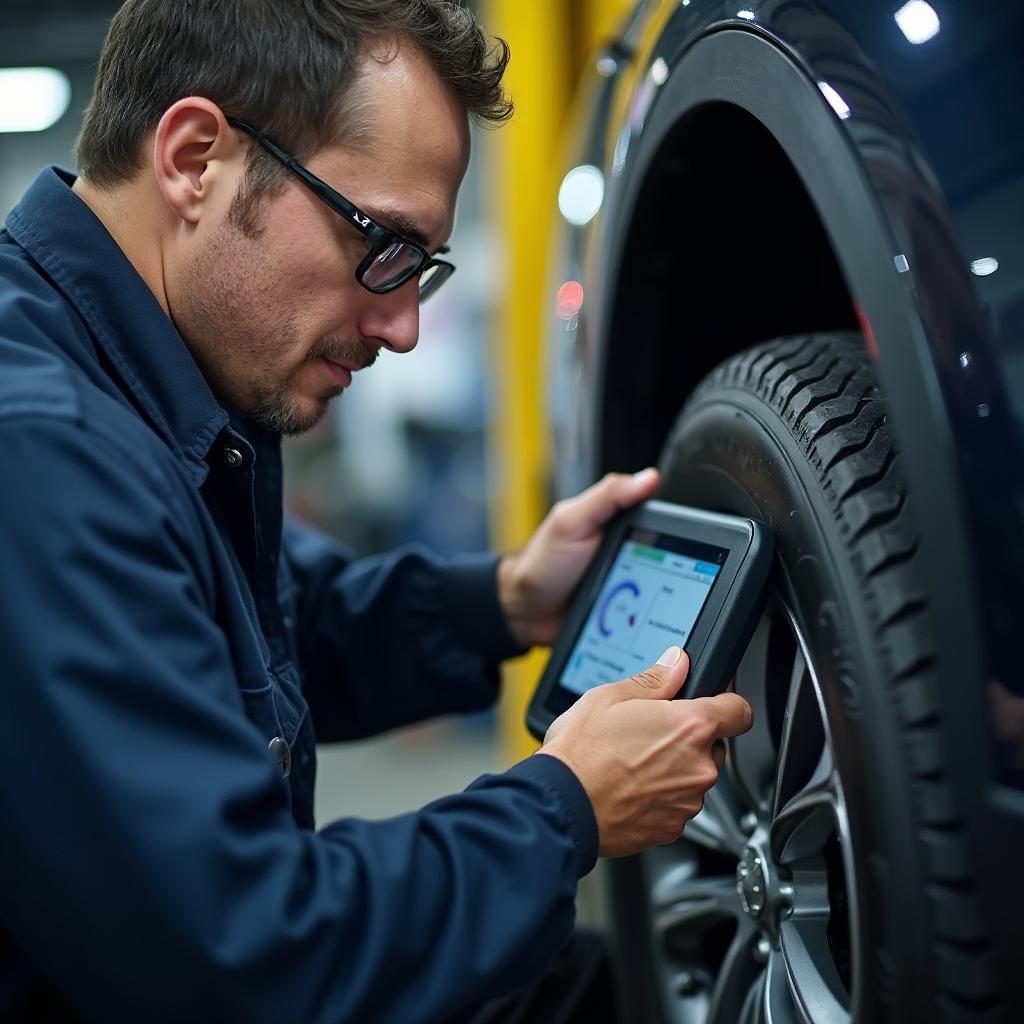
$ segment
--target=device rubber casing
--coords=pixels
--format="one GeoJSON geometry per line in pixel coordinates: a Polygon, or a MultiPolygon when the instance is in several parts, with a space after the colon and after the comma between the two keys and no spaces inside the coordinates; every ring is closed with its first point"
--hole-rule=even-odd
{"type": "Polygon", "coordinates": [[[683,647],[690,658],[689,672],[679,697],[692,698],[720,693],[729,682],[763,612],[775,543],[768,526],[756,520],[652,500],[615,518],[607,528],[602,544],[572,599],[567,617],[527,711],[527,726],[533,735],[542,740],[551,722],[581,696],[560,686],[559,680],[612,565],[630,530],[639,529],[726,549],[727,556],[683,647]]]}

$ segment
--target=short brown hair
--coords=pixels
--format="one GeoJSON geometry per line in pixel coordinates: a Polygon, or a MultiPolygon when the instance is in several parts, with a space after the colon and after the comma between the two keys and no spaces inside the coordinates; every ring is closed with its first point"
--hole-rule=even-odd
{"type": "MultiPolygon", "coordinates": [[[[510,56],[506,42],[499,39],[490,43],[473,15],[461,5],[443,0],[127,0],[114,16],[100,58],[94,91],[75,149],[80,174],[94,184],[107,188],[131,179],[142,166],[141,142],[175,101],[189,95],[203,95],[231,114],[255,125],[282,146],[304,159],[328,143],[342,142],[355,127],[342,102],[366,45],[381,39],[407,40],[427,57],[441,79],[453,89],[471,118],[482,124],[499,124],[511,117],[512,105],[502,91],[501,79],[510,56]]],[[[248,176],[250,193],[264,191],[278,177],[274,166],[253,146],[248,176]]]]}

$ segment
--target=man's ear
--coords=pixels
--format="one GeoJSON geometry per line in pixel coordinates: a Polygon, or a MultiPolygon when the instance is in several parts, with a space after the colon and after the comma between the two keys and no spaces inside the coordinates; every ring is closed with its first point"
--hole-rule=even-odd
{"type": "Polygon", "coordinates": [[[211,101],[201,97],[189,97],[180,100],[167,109],[158,123],[153,144],[153,166],[157,184],[166,202],[180,219],[193,225],[197,223],[204,205],[209,206],[211,194],[229,184],[232,197],[237,183],[238,168],[244,155],[236,134],[232,131],[219,107],[211,101]]]}

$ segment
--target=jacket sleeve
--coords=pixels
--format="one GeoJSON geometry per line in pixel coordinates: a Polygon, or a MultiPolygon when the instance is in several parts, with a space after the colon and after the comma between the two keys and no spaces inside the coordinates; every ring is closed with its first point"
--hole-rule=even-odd
{"type": "Polygon", "coordinates": [[[0,418],[0,479],[18,482],[0,505],[0,665],[5,705],[0,720],[0,814],[6,838],[0,846],[0,921],[30,958],[89,1019],[167,1021],[439,1022],[534,975],[571,930],[576,879],[595,861],[596,833],[591,808],[577,780],[561,762],[541,754],[412,814],[377,823],[339,821],[318,832],[299,830],[289,812],[286,786],[259,732],[243,715],[224,639],[210,613],[213,582],[204,578],[176,491],[122,441],[78,421],[0,418]]]}
{"type": "Polygon", "coordinates": [[[346,549],[308,526],[288,521],[284,534],[284,553],[296,581],[298,657],[318,741],[329,741],[369,735],[438,714],[478,710],[489,706],[497,699],[500,660],[524,653],[509,632],[497,597],[496,557],[489,555],[441,559],[420,548],[410,547],[388,555],[353,561],[346,549]]]}

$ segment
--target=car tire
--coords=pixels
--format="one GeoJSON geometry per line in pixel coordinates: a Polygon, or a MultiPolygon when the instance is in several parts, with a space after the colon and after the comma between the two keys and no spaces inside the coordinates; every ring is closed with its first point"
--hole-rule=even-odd
{"type": "Polygon", "coordinates": [[[714,370],[690,397],[669,436],[661,461],[663,499],[762,519],[776,534],[777,563],[767,611],[736,673],[735,687],[755,706],[755,728],[732,743],[721,779],[678,842],[608,866],[623,1019],[681,1024],[779,1022],[979,1022],[995,1015],[989,941],[977,903],[958,810],[944,771],[943,732],[957,710],[941,707],[932,678],[933,653],[928,596],[919,581],[915,507],[905,488],[873,363],[859,334],[831,333],[773,340],[742,353],[714,370]]]}

